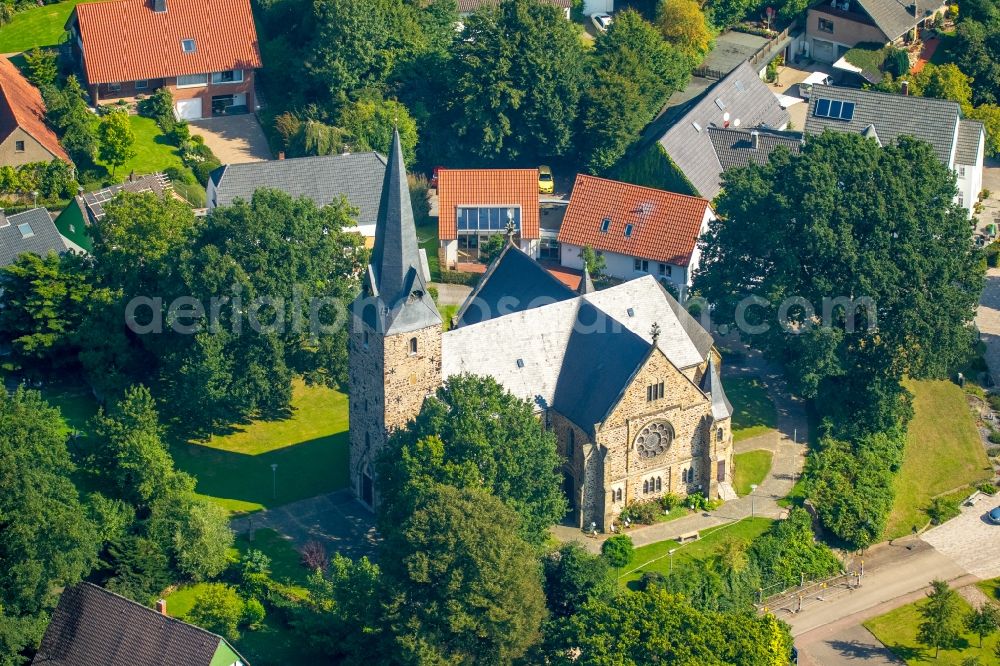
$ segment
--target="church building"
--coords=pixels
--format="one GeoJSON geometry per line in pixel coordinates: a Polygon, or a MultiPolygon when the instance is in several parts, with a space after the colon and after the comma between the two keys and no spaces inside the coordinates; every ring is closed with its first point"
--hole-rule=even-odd
{"type": "Polygon", "coordinates": [[[515,245],[509,244],[489,268],[454,319],[452,329],[444,333],[442,320],[427,288],[429,273],[425,256],[418,247],[401,148],[395,136],[381,194],[375,240],[361,295],[353,304],[350,340],[350,472],[353,491],[362,502],[373,508],[379,497],[372,463],[390,434],[418,413],[424,400],[451,376],[466,373],[491,376],[513,394],[534,404],[542,426],[555,432],[563,462],[562,471],[573,524],[607,530],[627,503],[699,492],[710,498],[733,499],[732,407],[722,388],[719,357],[710,334],[650,275],[596,292],[586,272],[577,290],[566,287],[515,245]]]}

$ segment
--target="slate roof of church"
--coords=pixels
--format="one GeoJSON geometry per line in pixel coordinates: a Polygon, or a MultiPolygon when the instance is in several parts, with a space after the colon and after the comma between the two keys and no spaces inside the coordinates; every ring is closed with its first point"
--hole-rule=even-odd
{"type": "Polygon", "coordinates": [[[84,582],[65,588],[32,664],[59,666],[133,666],[142,664],[164,666],[209,666],[223,638],[195,626],[167,616],[90,583],[84,582]]]}
{"type": "Polygon", "coordinates": [[[376,223],[383,181],[387,162],[386,158],[374,151],[341,155],[316,156],[225,165],[213,171],[210,176],[215,186],[215,200],[212,205],[229,206],[237,197],[249,202],[256,190],[263,188],[277,189],[296,198],[305,196],[321,207],[329,204],[341,196],[346,197],[351,206],[358,210],[357,221],[362,225],[376,223]]]}
{"type": "Polygon", "coordinates": [[[46,209],[42,207],[7,216],[0,213],[0,266],[6,266],[14,263],[21,254],[29,252],[44,256],[51,252],[62,253],[66,251],[67,247],[46,209]],[[26,237],[19,227],[28,224],[29,235],[26,237]]]}
{"type": "Polygon", "coordinates": [[[365,323],[379,333],[390,334],[414,331],[441,323],[440,315],[427,288],[429,273],[426,257],[418,246],[404,160],[398,131],[394,131],[392,144],[382,186],[375,232],[375,240],[364,280],[364,290],[352,307],[365,323]]]}
{"type": "Polygon", "coordinates": [[[652,323],[661,326],[657,346],[676,367],[683,369],[705,362],[713,343],[712,337],[677,303],[653,276],[647,276],[585,295],[576,295],[556,303],[515,312],[448,331],[442,337],[442,374],[444,378],[465,372],[492,376],[515,395],[532,401],[541,408],[554,407],[582,428],[593,430],[593,426],[602,422],[650,351],[652,323]]]}
{"type": "Polygon", "coordinates": [[[900,136],[908,135],[929,143],[938,157],[944,164],[951,166],[952,149],[960,119],[960,106],[954,101],[832,86],[814,86],[811,95],[804,129],[807,134],[820,134],[827,129],[839,132],[862,133],[872,125],[882,145],[894,144],[900,136]],[[848,121],[814,116],[817,102],[823,99],[855,103],[852,119],[848,121]]]}
{"type": "Polygon", "coordinates": [[[704,373],[700,387],[704,393],[708,395],[712,402],[713,418],[720,419],[731,417],[733,413],[733,408],[724,390],[721,378],[721,374],[714,356],[711,356],[708,371],[704,373]]]}
{"type": "Polygon", "coordinates": [[[748,63],[744,62],[706,91],[700,101],[674,123],[659,141],[670,158],[700,195],[711,201],[719,191],[723,167],[715,153],[712,142],[705,129],[713,126],[722,127],[726,125],[725,114],[729,113],[729,123],[734,124],[738,118],[741,128],[754,128],[764,125],[773,129],[779,129],[787,125],[789,118],[787,111],[780,106],[776,97],[748,63]]]}
{"type": "Polygon", "coordinates": [[[475,324],[498,315],[529,309],[572,298],[577,294],[513,244],[508,243],[501,253],[491,264],[482,278],[463,304],[456,316],[456,326],[475,324]]]}

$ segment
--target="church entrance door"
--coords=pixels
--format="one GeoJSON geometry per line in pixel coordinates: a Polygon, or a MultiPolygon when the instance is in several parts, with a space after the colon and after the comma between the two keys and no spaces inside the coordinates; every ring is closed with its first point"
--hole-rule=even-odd
{"type": "Polygon", "coordinates": [[[722,482],[726,481],[725,465],[725,461],[719,461],[717,465],[717,481],[722,482]]]}

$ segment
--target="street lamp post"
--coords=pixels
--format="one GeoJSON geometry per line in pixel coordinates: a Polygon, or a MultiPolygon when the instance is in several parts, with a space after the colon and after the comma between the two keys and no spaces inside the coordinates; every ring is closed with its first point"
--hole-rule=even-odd
{"type": "Polygon", "coordinates": [[[677,551],[677,547],[668,551],[669,557],[669,571],[672,575],[672,566],[673,556],[676,551],[677,551]]]}
{"type": "Polygon", "coordinates": [[[758,486],[755,484],[751,484],[750,489],[751,487],[751,518],[755,517],[755,498],[754,493],[758,486]]]}
{"type": "Polygon", "coordinates": [[[276,462],[271,464],[272,474],[272,498],[276,500],[276,470],[278,466],[276,462]]]}

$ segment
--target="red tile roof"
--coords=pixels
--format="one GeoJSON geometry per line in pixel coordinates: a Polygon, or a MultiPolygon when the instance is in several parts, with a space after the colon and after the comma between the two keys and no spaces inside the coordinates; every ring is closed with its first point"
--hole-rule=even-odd
{"type": "Polygon", "coordinates": [[[36,141],[57,158],[70,162],[70,158],[60,145],[57,136],[45,123],[45,106],[39,90],[30,84],[10,61],[0,56],[0,141],[4,140],[18,127],[33,137],[36,141]]]}
{"type": "Polygon", "coordinates": [[[166,0],[167,12],[154,12],[150,0],[112,0],[76,5],[75,16],[82,39],[86,74],[89,83],[107,83],[161,78],[238,69],[255,69],[261,67],[260,53],[249,0],[166,0]],[[183,53],[181,42],[189,39],[195,42],[195,52],[183,53]]]}
{"type": "Polygon", "coordinates": [[[590,245],[594,249],[683,266],[689,265],[709,204],[708,200],[581,174],[577,177],[558,237],[559,242],[580,246],[590,245]],[[600,231],[605,217],[611,220],[607,232],[600,231]],[[627,224],[633,224],[631,235],[627,237],[624,232],[627,224]]]}
{"type": "Polygon", "coordinates": [[[521,237],[528,239],[539,239],[539,214],[538,169],[441,169],[438,174],[439,218],[439,238],[443,240],[453,240],[457,238],[456,216],[458,206],[504,206],[519,205],[521,209],[521,237]]]}

